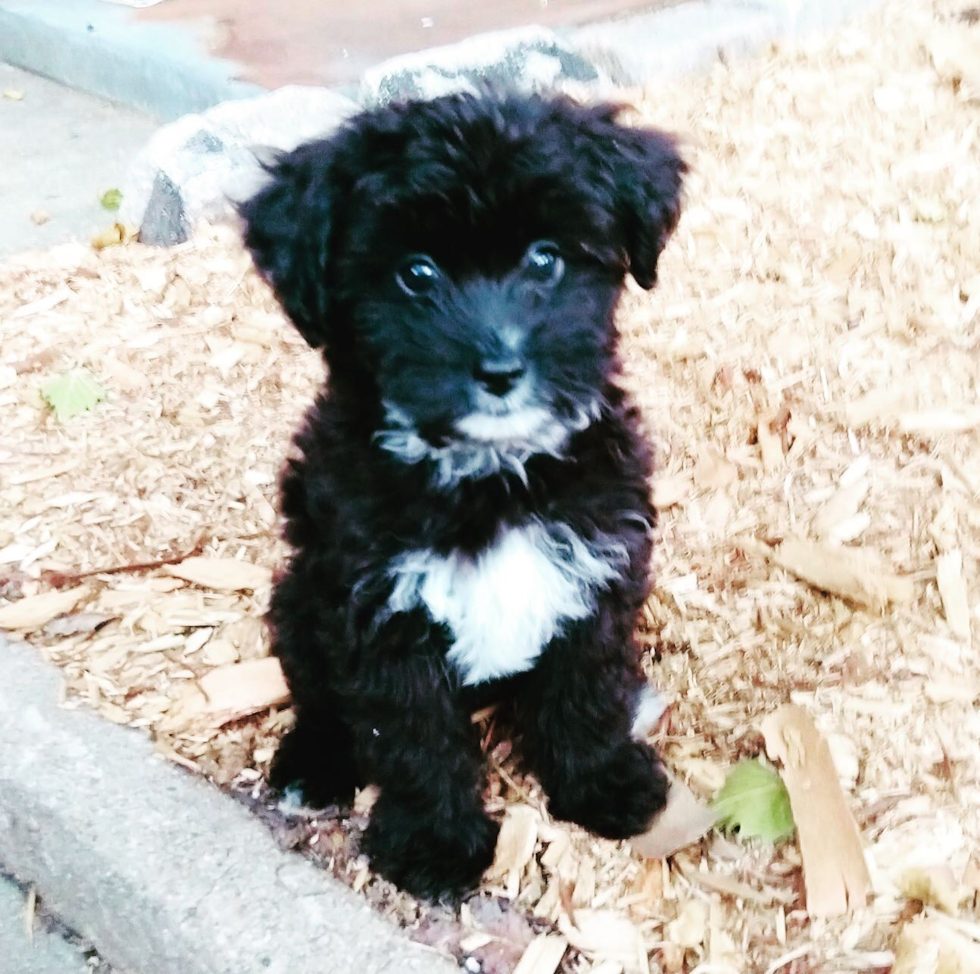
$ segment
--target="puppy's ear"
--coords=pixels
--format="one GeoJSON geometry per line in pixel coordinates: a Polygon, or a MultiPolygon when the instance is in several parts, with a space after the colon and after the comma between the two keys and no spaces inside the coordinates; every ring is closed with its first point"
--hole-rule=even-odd
{"type": "Polygon", "coordinates": [[[272,287],[283,309],[309,344],[316,348],[327,342],[330,313],[328,279],[331,226],[336,222],[336,189],[331,186],[330,172],[331,148],[328,142],[308,144],[280,157],[266,168],[271,179],[256,195],[237,207],[245,223],[244,240],[259,271],[272,287]]]}
{"type": "Polygon", "coordinates": [[[638,284],[646,290],[656,284],[658,259],[680,216],[683,179],[688,167],[679,154],[676,141],[664,133],[653,130],[620,128],[616,142],[620,157],[617,161],[617,201],[620,211],[630,272],[638,284]]]}

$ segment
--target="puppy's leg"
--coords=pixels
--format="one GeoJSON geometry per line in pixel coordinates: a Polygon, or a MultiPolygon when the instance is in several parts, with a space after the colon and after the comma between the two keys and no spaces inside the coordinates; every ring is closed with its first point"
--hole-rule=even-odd
{"type": "Polygon", "coordinates": [[[279,658],[290,689],[297,720],[280,743],[269,776],[269,784],[303,804],[313,807],[348,803],[353,799],[355,788],[364,784],[355,759],[353,734],[342,716],[341,700],[335,688],[333,650],[343,644],[342,612],[323,602],[308,598],[308,586],[296,566],[291,566],[274,591],[269,616],[273,637],[273,653],[279,658]]]}
{"type": "Polygon", "coordinates": [[[382,789],[363,840],[373,868],[403,889],[427,900],[454,900],[476,886],[494,856],[498,825],[485,814],[482,801],[482,762],[477,733],[448,678],[442,658],[406,654],[397,662],[387,660],[374,679],[362,683],[356,692],[360,717],[353,723],[359,755],[363,756],[368,777],[382,789]]]}
{"type": "Polygon", "coordinates": [[[519,691],[517,718],[524,735],[524,758],[549,795],[549,808],[555,817],[575,822],[597,834],[614,839],[623,839],[643,832],[666,803],[668,782],[658,757],[649,744],[633,739],[632,726],[646,684],[621,647],[630,643],[628,634],[620,643],[618,627],[605,625],[601,618],[583,621],[564,637],[552,643],[519,691]]]}
{"type": "Polygon", "coordinates": [[[345,805],[351,802],[356,788],[364,784],[354,759],[354,740],[350,728],[330,710],[329,701],[319,701],[313,706],[308,705],[298,709],[297,722],[281,741],[275,756],[269,776],[269,785],[306,806],[320,808],[333,804],[345,805]]]}

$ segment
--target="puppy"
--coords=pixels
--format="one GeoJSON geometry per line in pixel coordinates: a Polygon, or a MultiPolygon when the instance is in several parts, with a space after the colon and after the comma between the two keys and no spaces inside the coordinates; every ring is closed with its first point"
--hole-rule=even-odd
{"type": "Polygon", "coordinates": [[[413,894],[430,899],[455,898],[475,885],[493,857],[498,825],[483,811],[481,751],[469,714],[484,690],[509,701],[526,764],[544,786],[554,815],[616,840],[642,832],[666,802],[667,782],[654,751],[631,732],[646,699],[632,630],[647,593],[653,512],[647,492],[652,463],[629,402],[618,386],[614,312],[627,272],[645,289],[654,286],[659,253],[678,219],[684,165],[670,137],[620,125],[614,106],[583,107],[563,99],[456,95],[361,113],[330,138],[300,147],[273,164],[270,183],[242,207],[246,244],[292,322],[328,362],[329,379],[296,439],[299,454],[283,474],[281,502],[292,556],[275,589],[269,614],[275,649],[291,688],[297,721],[279,748],[270,779],[276,788],[298,788],[310,805],[344,802],[365,782],[381,787],[363,843],[375,870],[413,894]]]}

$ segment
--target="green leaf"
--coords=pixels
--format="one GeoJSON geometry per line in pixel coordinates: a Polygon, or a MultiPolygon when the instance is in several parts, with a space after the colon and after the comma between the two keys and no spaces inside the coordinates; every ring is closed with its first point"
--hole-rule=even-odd
{"type": "Polygon", "coordinates": [[[119,209],[123,198],[122,192],[117,188],[113,188],[104,192],[100,198],[101,206],[105,209],[111,211],[115,211],[119,209]]]}
{"type": "Polygon", "coordinates": [[[46,384],[41,391],[42,396],[49,404],[59,420],[65,420],[91,408],[105,399],[105,391],[86,370],[73,370],[46,384]]]}
{"type": "Polygon", "coordinates": [[[730,771],[722,787],[712,803],[720,827],[729,830],[738,830],[740,836],[748,838],[757,837],[771,843],[776,843],[793,835],[795,828],[788,792],[779,774],[763,765],[757,759],[738,762],[730,771]]]}

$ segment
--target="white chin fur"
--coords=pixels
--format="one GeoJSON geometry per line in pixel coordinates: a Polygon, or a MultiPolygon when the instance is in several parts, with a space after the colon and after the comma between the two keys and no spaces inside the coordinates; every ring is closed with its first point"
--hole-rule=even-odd
{"type": "Polygon", "coordinates": [[[426,461],[433,465],[433,480],[436,486],[449,490],[462,480],[483,478],[508,470],[526,482],[525,464],[533,455],[542,454],[561,457],[572,433],[587,428],[600,414],[599,404],[594,402],[571,417],[559,417],[543,407],[527,406],[497,415],[482,411],[470,413],[455,425],[462,438],[440,446],[429,443],[419,435],[410,419],[396,406],[385,404],[388,427],[377,434],[379,445],[405,463],[414,464],[426,461]]]}
{"type": "Polygon", "coordinates": [[[551,412],[541,407],[526,407],[504,415],[492,415],[481,412],[475,412],[465,417],[456,424],[457,430],[466,437],[473,440],[491,443],[522,441],[531,442],[553,419],[551,412]]]}

